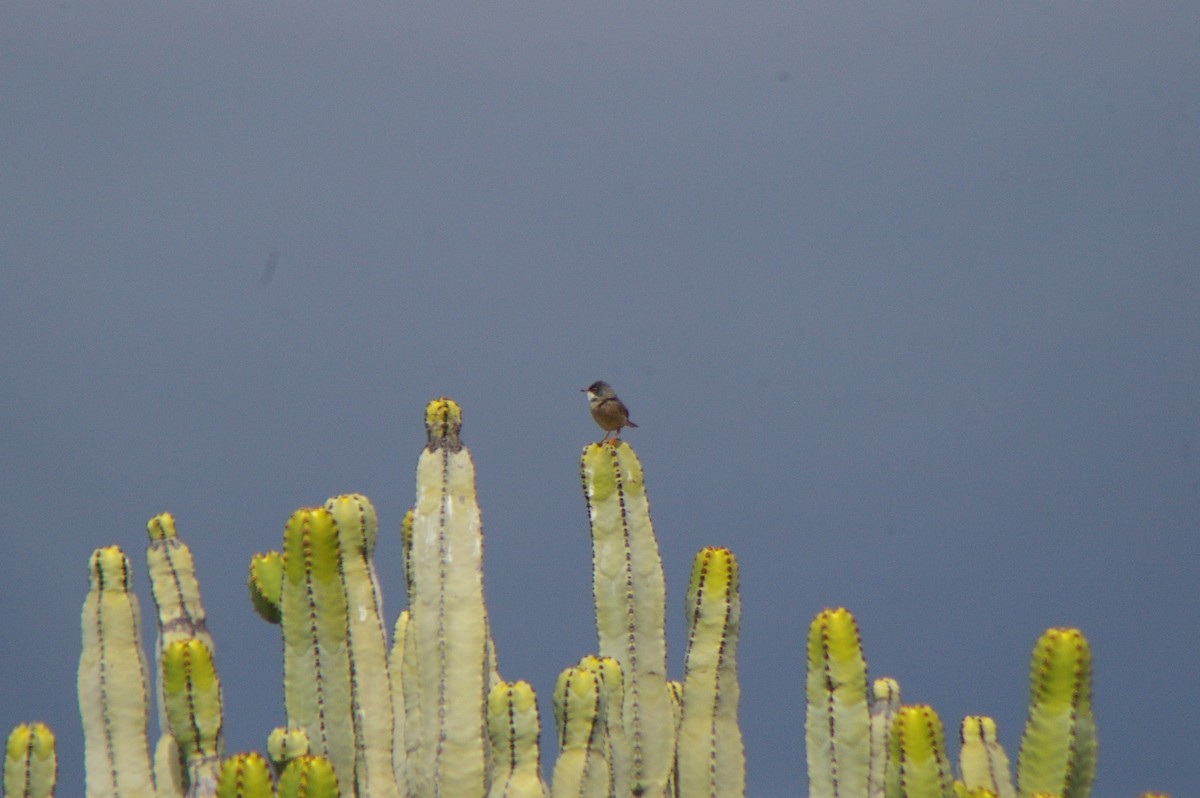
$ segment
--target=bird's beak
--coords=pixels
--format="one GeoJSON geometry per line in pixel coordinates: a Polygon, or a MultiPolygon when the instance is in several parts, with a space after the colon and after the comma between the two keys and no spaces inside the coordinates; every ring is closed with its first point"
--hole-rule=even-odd
{"type": "Polygon", "coordinates": [[[580,392],[587,392],[587,389],[585,388],[581,389],[580,388],[580,392]]]}

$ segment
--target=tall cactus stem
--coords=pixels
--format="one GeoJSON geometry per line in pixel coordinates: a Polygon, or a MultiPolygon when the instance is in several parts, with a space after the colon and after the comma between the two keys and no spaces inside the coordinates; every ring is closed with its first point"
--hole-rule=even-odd
{"type": "Polygon", "coordinates": [[[745,794],[745,763],[743,742],[738,723],[739,688],[737,678],[736,654],[740,616],[740,602],[737,562],[732,552],[725,548],[707,547],[696,554],[688,589],[686,611],[689,632],[685,660],[681,719],[677,744],[678,793],[681,798],[735,798],[745,794]]]}
{"type": "Polygon", "coordinates": [[[666,650],[664,632],[665,592],[662,564],[653,532],[641,466],[631,446],[621,440],[585,446],[581,459],[581,476],[590,519],[593,545],[593,585],[600,655],[613,657],[620,663],[624,681],[623,720],[631,751],[631,776],[629,786],[618,785],[618,793],[659,797],[664,794],[675,757],[675,728],[665,676],[666,650]]]}
{"type": "Polygon", "coordinates": [[[205,798],[215,793],[220,760],[223,753],[221,688],[207,642],[195,638],[174,640],[162,650],[162,691],[171,734],[187,767],[187,798],[205,798]]]}
{"type": "Polygon", "coordinates": [[[344,798],[353,796],[355,764],[354,735],[350,704],[350,671],[346,601],[339,573],[340,564],[336,525],[330,512],[323,507],[297,509],[284,527],[283,586],[281,597],[282,630],[284,641],[284,688],[288,725],[306,731],[314,753],[325,755],[338,774],[344,798]]]}
{"type": "Polygon", "coordinates": [[[382,599],[372,558],[377,534],[377,517],[373,505],[362,494],[348,494],[331,498],[324,504],[335,520],[341,561],[339,570],[345,594],[347,642],[350,659],[351,704],[356,762],[354,772],[356,795],[374,798],[400,798],[393,765],[393,742],[394,722],[391,679],[388,664],[387,637],[382,618],[382,599]]]}
{"type": "Polygon", "coordinates": [[[1067,798],[1087,798],[1094,774],[1097,744],[1095,723],[1091,703],[1091,658],[1089,646],[1081,631],[1071,628],[1050,628],[1039,639],[1032,654],[1030,684],[1030,704],[1018,759],[1018,789],[1023,798],[1039,792],[1052,793],[1067,798]]]}
{"type": "Polygon", "coordinates": [[[420,455],[417,468],[417,492],[412,521],[410,625],[406,651],[413,646],[416,675],[415,684],[405,684],[406,697],[412,697],[415,686],[421,720],[419,748],[428,762],[429,774],[410,772],[409,789],[419,797],[453,798],[486,795],[488,779],[488,741],[486,729],[486,705],[490,670],[487,651],[488,629],[483,598],[482,569],[483,540],[472,459],[460,436],[462,417],[457,403],[443,397],[429,403],[426,409],[427,445],[420,455]]]}
{"type": "Polygon", "coordinates": [[[90,559],[90,587],[84,602],[82,616],[82,650],[78,671],[78,696],[84,731],[87,798],[155,798],[146,730],[149,710],[146,676],[147,669],[142,646],[138,600],[131,590],[130,562],[118,546],[96,549],[90,559]]]}
{"type": "Polygon", "coordinates": [[[867,674],[857,627],[852,615],[843,608],[822,610],[810,625],[807,648],[806,713],[806,743],[810,798],[862,798],[866,796],[870,769],[870,717],[867,696],[867,674]]]}
{"type": "Polygon", "coordinates": [[[895,714],[901,704],[900,686],[895,680],[888,677],[881,677],[872,681],[872,699],[870,707],[870,764],[868,778],[868,798],[884,798],[886,791],[886,780],[890,729],[895,714]]]}

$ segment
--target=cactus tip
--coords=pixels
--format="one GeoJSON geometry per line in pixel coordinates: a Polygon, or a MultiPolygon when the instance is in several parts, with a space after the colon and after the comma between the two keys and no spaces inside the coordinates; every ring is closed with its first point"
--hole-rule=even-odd
{"type": "Polygon", "coordinates": [[[441,397],[432,401],[426,406],[425,423],[427,438],[427,447],[431,452],[443,448],[453,451],[461,449],[460,433],[462,424],[461,410],[457,403],[446,397],[441,397]]]}
{"type": "Polygon", "coordinates": [[[153,542],[177,538],[174,519],[170,512],[165,512],[155,516],[148,521],[147,526],[147,532],[151,542],[153,542]]]}

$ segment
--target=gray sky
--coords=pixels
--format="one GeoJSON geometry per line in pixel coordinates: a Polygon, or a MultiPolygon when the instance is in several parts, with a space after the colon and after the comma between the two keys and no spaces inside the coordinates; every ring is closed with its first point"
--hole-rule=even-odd
{"type": "Polygon", "coordinates": [[[8,2],[0,12],[0,488],[9,521],[0,573],[0,729],[43,718],[59,736],[61,795],[80,794],[84,759],[74,690],[87,557],[95,546],[119,542],[131,556],[148,621],[144,522],[169,509],[195,554],[225,693],[229,749],[257,748],[282,717],[280,635],[254,615],[243,584],[250,555],[278,546],[289,513],[339,492],[364,491],[380,510],[379,563],[389,621],[403,607],[396,529],[413,492],[424,402],[445,393],[463,405],[485,523],[487,595],[502,675],[529,680],[539,692],[545,728],[555,674],[595,647],[587,521],[576,465],[581,446],[599,437],[578,389],[601,377],[614,384],[641,427],[625,433],[643,461],[668,583],[669,669],[678,677],[683,657],[683,593],[695,550],[728,544],[741,559],[744,611],[740,663],[750,796],[803,794],[803,638],[821,607],[844,604],[858,616],[872,675],[898,678],[906,701],[933,704],[953,737],[964,713],[992,714],[1014,761],[1025,713],[1029,651],[1046,626],[1079,625],[1093,644],[1100,751],[1095,795],[1200,794],[1196,755],[1200,540],[1200,7],[1194,3],[499,3],[239,4],[8,2]]]}

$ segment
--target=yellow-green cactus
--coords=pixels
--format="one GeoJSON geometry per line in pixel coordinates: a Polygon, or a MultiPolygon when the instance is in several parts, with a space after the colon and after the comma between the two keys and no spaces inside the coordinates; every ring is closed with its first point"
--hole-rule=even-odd
{"type": "Polygon", "coordinates": [[[324,507],[332,514],[336,525],[340,559],[340,576],[345,594],[351,683],[351,714],[355,755],[354,788],[357,795],[375,798],[401,798],[392,762],[394,723],[391,680],[389,671],[387,638],[382,618],[382,599],[373,562],[373,555],[377,531],[377,517],[373,505],[361,494],[349,494],[328,499],[324,507]]]}
{"type": "Polygon", "coordinates": [[[577,667],[594,672],[598,675],[603,692],[605,709],[604,718],[605,757],[608,761],[614,785],[629,785],[632,762],[632,756],[623,721],[624,682],[620,664],[615,658],[586,655],[577,663],[577,667]]]}
{"type": "Polygon", "coordinates": [[[547,790],[541,774],[539,739],[540,727],[535,693],[527,682],[519,681],[512,683],[499,682],[490,690],[488,701],[488,726],[491,745],[492,773],[488,798],[545,798],[547,790]]]}
{"type": "Polygon", "coordinates": [[[631,446],[621,440],[585,446],[581,459],[581,475],[590,518],[593,547],[593,586],[600,655],[613,657],[620,663],[624,682],[623,720],[631,753],[630,785],[618,788],[619,792],[658,797],[664,795],[675,758],[675,729],[665,671],[666,654],[664,631],[665,593],[663,571],[650,517],[641,466],[631,446]]]}
{"type": "Polygon", "coordinates": [[[331,513],[323,507],[297,509],[285,526],[283,555],[284,573],[281,608],[284,643],[284,674],[285,704],[289,726],[302,729],[307,733],[314,753],[325,755],[340,775],[345,798],[353,794],[355,758],[353,725],[351,716],[347,605],[339,570],[340,564],[337,526],[331,513]]]}
{"type": "Polygon", "coordinates": [[[163,513],[150,519],[147,525],[149,544],[147,550],[147,563],[153,598],[156,606],[160,648],[177,640],[194,639],[203,642],[210,652],[215,652],[215,646],[207,627],[206,615],[201,602],[199,586],[190,549],[177,535],[174,519],[170,513],[163,513]]]}
{"type": "Polygon", "coordinates": [[[442,397],[426,406],[427,445],[420,455],[417,468],[417,493],[412,522],[410,620],[406,648],[414,651],[415,682],[405,685],[406,700],[418,701],[421,721],[418,728],[406,727],[407,735],[418,735],[417,748],[424,762],[421,770],[409,769],[409,789],[417,796],[484,796],[487,790],[488,744],[486,733],[486,700],[489,687],[488,632],[482,585],[482,531],[475,491],[474,467],[468,450],[461,444],[461,412],[456,403],[442,397]]]}
{"type": "Polygon", "coordinates": [[[275,727],[267,737],[267,751],[273,771],[277,776],[293,760],[311,753],[308,735],[302,728],[275,727]]]}
{"type": "Polygon", "coordinates": [[[174,640],[162,649],[162,694],[170,730],[187,768],[187,796],[209,796],[215,792],[220,758],[223,752],[221,690],[207,642],[193,638],[174,640]]]}
{"type": "Polygon", "coordinates": [[[222,763],[217,783],[216,798],[269,798],[274,794],[270,771],[265,760],[257,753],[249,752],[237,754],[226,759],[222,763]]]}
{"type": "Polygon", "coordinates": [[[280,604],[282,591],[284,563],[282,555],[276,551],[255,554],[251,560],[247,584],[252,604],[262,618],[272,624],[281,624],[281,613],[280,604]]]}
{"type": "MultiPolygon", "coordinates": [[[[608,746],[605,737],[605,692],[599,672],[588,668],[574,667],[563,670],[558,679],[553,696],[559,749],[552,782],[552,797],[557,798],[606,798],[614,793],[610,766],[607,758],[608,746]]],[[[635,796],[643,794],[634,791],[635,796]]],[[[631,794],[621,791],[621,795],[631,794]]]]}
{"type": "Polygon", "coordinates": [[[7,738],[3,780],[5,795],[11,798],[52,798],[57,774],[57,764],[54,735],[48,727],[42,723],[18,724],[7,738]]]}
{"type": "Polygon", "coordinates": [[[393,774],[401,796],[408,795],[408,769],[406,764],[409,756],[408,743],[410,723],[415,729],[418,723],[415,716],[418,713],[417,701],[406,701],[405,680],[405,651],[410,618],[410,613],[406,609],[398,616],[393,630],[392,643],[388,656],[388,666],[392,693],[391,697],[393,718],[392,749],[393,774]],[[410,720],[410,711],[414,717],[410,720]]]}
{"type": "MultiPolygon", "coordinates": [[[[149,541],[146,556],[152,594],[157,612],[158,643],[155,649],[157,682],[156,690],[160,728],[164,731],[155,748],[154,762],[155,784],[158,798],[172,798],[186,794],[193,797],[210,795],[215,787],[217,760],[221,748],[219,683],[214,682],[218,691],[214,701],[206,701],[203,707],[196,708],[203,716],[194,724],[189,721],[178,727],[170,716],[172,699],[164,694],[164,688],[170,681],[164,671],[166,652],[179,644],[199,644],[207,651],[208,667],[212,669],[213,640],[208,630],[190,548],[178,537],[173,516],[169,513],[162,513],[150,519],[146,528],[149,541]],[[214,730],[218,738],[211,740],[204,739],[207,730],[214,730]],[[177,729],[187,739],[181,740],[171,737],[177,729]],[[202,714],[214,708],[219,714],[215,717],[202,714]]],[[[179,674],[175,674],[174,685],[179,685],[179,674]]]]}
{"type": "Polygon", "coordinates": [[[886,784],[889,738],[892,721],[901,704],[900,686],[895,680],[888,677],[881,677],[872,681],[872,696],[870,708],[870,761],[868,779],[868,798],[885,798],[886,784]]]}
{"type": "Polygon", "coordinates": [[[305,755],[292,760],[284,769],[279,778],[276,795],[280,798],[334,798],[339,795],[338,779],[334,768],[329,760],[324,756],[305,755]]]}
{"type": "Polygon", "coordinates": [[[944,732],[941,720],[932,708],[924,705],[902,706],[894,716],[890,737],[887,783],[887,798],[953,798],[954,790],[951,770],[945,746],[944,732]]]}
{"type": "Polygon", "coordinates": [[[1091,655],[1087,641],[1078,629],[1053,628],[1046,631],[1037,642],[1032,657],[1030,683],[1030,704],[1018,761],[1018,789],[1023,797],[1039,792],[1051,793],[1066,798],[1087,798],[1094,774],[1096,750],[1096,730],[1091,704],[1091,655]]]}
{"type": "Polygon", "coordinates": [[[1016,792],[1013,786],[1009,760],[997,737],[996,723],[992,718],[983,716],[967,716],[962,722],[960,729],[960,773],[963,784],[970,791],[987,790],[998,798],[1016,798],[1016,792]]]}
{"type": "Polygon", "coordinates": [[[131,591],[129,561],[119,547],[111,546],[95,550],[89,562],[91,579],[82,614],[82,649],[78,671],[78,692],[84,732],[87,798],[155,798],[146,730],[149,712],[146,665],[141,638],[140,613],[137,598],[131,591]]]}
{"type": "MultiPolygon", "coordinates": [[[[461,410],[447,398],[426,407],[427,444],[417,466],[417,503],[402,522],[403,573],[411,608],[397,619],[391,651],[387,652],[381,599],[371,555],[378,524],[368,500],[353,493],[295,513],[286,525],[283,552],[257,555],[247,582],[255,608],[283,631],[285,692],[290,729],[274,732],[267,748],[280,765],[277,795],[352,798],[539,798],[546,793],[538,762],[536,701],[527,683],[499,681],[482,592],[482,538],[471,457],[461,441],[461,410]]],[[[593,587],[601,657],[586,657],[559,677],[553,697],[561,753],[554,769],[553,795],[620,797],[739,796],[744,790],[735,660],[739,614],[737,565],[729,551],[713,547],[698,553],[688,596],[689,637],[683,684],[666,680],[663,577],[639,463],[629,444],[614,440],[584,448],[580,468],[593,539],[593,587]]],[[[846,798],[1033,798],[1044,795],[1085,798],[1091,785],[1096,750],[1088,644],[1076,629],[1049,629],[1034,650],[1029,714],[1022,743],[1016,792],[990,718],[968,717],[962,726],[961,781],[952,781],[940,721],[928,706],[901,707],[898,684],[878,678],[867,692],[866,666],[854,620],[846,610],[820,612],[809,633],[806,726],[811,796],[846,798]]],[[[127,559],[117,547],[96,550],[90,561],[91,583],[82,614],[83,643],[78,683],[85,736],[88,798],[202,798],[212,795],[264,798],[271,793],[270,771],[260,756],[245,753],[221,762],[221,694],[191,559],[168,513],[150,519],[147,559],[159,617],[159,706],[174,734],[164,732],[155,750],[153,777],[147,750],[147,672],[127,559]]],[[[16,728],[6,750],[5,789],[7,795],[50,796],[54,778],[53,735],[36,725],[16,728]]]]}
{"type": "Polygon", "coordinates": [[[816,616],[810,626],[807,648],[806,713],[805,727],[810,798],[826,798],[867,795],[870,769],[870,715],[867,697],[867,674],[856,624],[851,614],[842,608],[824,610],[816,616]]]}
{"type": "Polygon", "coordinates": [[[738,723],[739,689],[737,679],[736,654],[740,616],[740,602],[737,561],[727,548],[709,547],[701,550],[695,558],[687,596],[688,643],[685,658],[681,719],[677,747],[678,795],[682,798],[704,798],[708,796],[735,798],[745,793],[745,763],[742,737],[738,723]]]}

